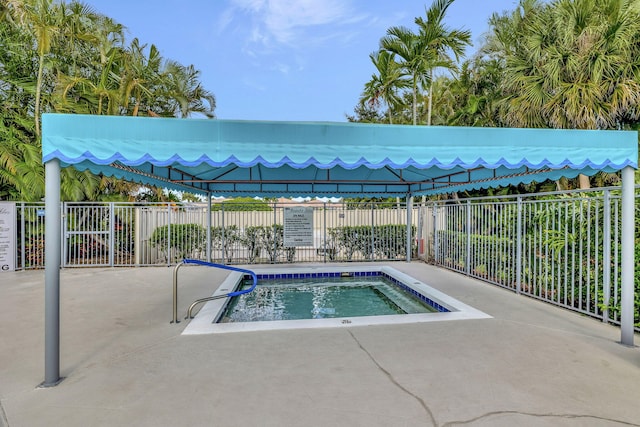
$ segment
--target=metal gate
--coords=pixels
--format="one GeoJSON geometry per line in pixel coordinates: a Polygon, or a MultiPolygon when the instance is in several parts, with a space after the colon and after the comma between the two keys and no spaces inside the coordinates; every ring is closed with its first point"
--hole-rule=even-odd
{"type": "Polygon", "coordinates": [[[64,235],[63,248],[63,266],[67,267],[84,266],[108,266],[113,265],[112,254],[112,238],[113,210],[110,205],[98,205],[76,204],[66,203],[64,207],[63,216],[63,231],[64,235]]]}

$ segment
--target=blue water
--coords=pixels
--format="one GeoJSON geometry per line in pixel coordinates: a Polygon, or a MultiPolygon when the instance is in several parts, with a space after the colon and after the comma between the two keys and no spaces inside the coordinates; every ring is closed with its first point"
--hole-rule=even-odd
{"type": "Polygon", "coordinates": [[[221,317],[220,322],[241,322],[327,318],[335,318],[436,312],[437,310],[409,294],[384,278],[379,276],[375,277],[260,280],[258,286],[253,292],[233,298],[221,317]]]}

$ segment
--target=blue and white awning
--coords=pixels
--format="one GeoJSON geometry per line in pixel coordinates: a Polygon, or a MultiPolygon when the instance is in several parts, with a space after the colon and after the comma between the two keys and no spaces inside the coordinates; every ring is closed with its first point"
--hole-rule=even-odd
{"type": "Polygon", "coordinates": [[[43,119],[43,162],[57,158],[62,165],[146,184],[181,190],[228,196],[389,196],[425,195],[492,187],[595,173],[599,171],[616,172],[627,166],[637,168],[638,156],[637,131],[604,131],[385,125],[378,124],[279,122],[147,118],[134,117],[44,114],[43,119]]]}

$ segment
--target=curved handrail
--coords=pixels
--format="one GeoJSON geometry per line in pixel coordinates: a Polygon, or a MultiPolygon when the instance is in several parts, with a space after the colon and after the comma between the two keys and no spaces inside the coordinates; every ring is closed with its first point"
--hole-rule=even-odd
{"type": "Polygon", "coordinates": [[[187,318],[191,318],[191,312],[195,305],[203,302],[226,297],[232,297],[248,293],[254,290],[258,281],[257,276],[253,271],[245,269],[193,259],[185,259],[176,265],[173,276],[173,319],[171,323],[179,323],[177,316],[177,298],[178,300],[177,289],[178,285],[177,274],[180,267],[185,264],[192,264],[218,268],[250,274],[254,282],[250,288],[242,290],[230,292],[229,293],[212,297],[203,298],[195,301],[188,309],[187,318]]]}
{"type": "Polygon", "coordinates": [[[248,289],[227,293],[226,296],[231,297],[241,295],[253,291],[257,285],[258,280],[257,276],[253,271],[236,267],[213,263],[194,259],[184,259],[183,262],[185,264],[193,264],[224,269],[234,271],[240,272],[248,274],[252,276],[253,282],[252,286],[248,289]]]}

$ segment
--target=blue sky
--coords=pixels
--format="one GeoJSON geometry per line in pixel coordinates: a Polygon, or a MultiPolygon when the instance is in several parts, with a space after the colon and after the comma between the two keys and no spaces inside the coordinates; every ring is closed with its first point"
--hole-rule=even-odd
{"type": "MultiPolygon", "coordinates": [[[[192,64],[201,71],[202,84],[217,97],[216,115],[220,119],[296,121],[346,121],[345,114],[351,114],[365,83],[369,80],[374,70],[368,55],[377,50],[379,40],[390,26],[403,25],[415,30],[414,17],[425,15],[425,9],[432,3],[411,0],[139,0],[86,0],[95,10],[111,17],[128,28],[127,42],[136,37],[143,43],[155,44],[165,58],[174,59],[185,65],[192,64]]],[[[474,44],[478,45],[492,13],[515,9],[517,0],[456,0],[448,11],[446,23],[450,28],[463,28],[471,31],[474,44]]]]}

